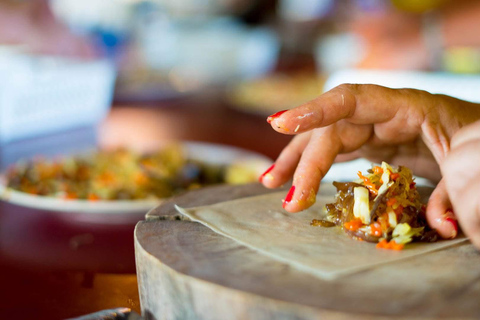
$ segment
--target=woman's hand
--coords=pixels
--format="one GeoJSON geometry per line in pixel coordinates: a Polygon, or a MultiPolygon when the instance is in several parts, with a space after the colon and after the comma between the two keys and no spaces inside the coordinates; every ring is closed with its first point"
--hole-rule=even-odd
{"type": "MultiPolygon", "coordinates": [[[[281,186],[293,177],[293,186],[284,201],[284,208],[290,212],[298,212],[311,206],[315,201],[320,182],[335,160],[340,161],[362,156],[377,162],[381,160],[410,167],[414,173],[437,181],[441,178],[438,166],[450,151],[450,139],[462,127],[480,118],[480,109],[478,105],[441,95],[433,95],[423,91],[408,89],[391,89],[374,85],[362,85],[344,84],[299,107],[270,116],[268,120],[276,131],[285,134],[296,135],[282,152],[269,172],[260,178],[265,187],[273,188],[281,186]]],[[[451,208],[443,181],[440,182],[431,197],[427,211],[429,222],[444,237],[456,236],[456,224],[449,212],[451,208]]]]}
{"type": "Polygon", "coordinates": [[[477,122],[461,129],[453,138],[451,142],[451,150],[443,162],[441,166],[442,173],[444,177],[446,189],[453,205],[462,229],[476,247],[480,248],[480,165],[480,122],[477,122]]]}

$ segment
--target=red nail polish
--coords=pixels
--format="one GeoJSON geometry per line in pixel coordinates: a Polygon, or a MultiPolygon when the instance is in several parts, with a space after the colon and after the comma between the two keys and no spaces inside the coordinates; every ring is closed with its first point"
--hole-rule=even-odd
{"type": "Polygon", "coordinates": [[[453,233],[452,231],[452,235],[451,237],[452,239],[456,237],[458,233],[458,226],[457,221],[452,218],[449,217],[444,220],[446,221],[452,224],[452,225],[454,229],[453,233]]]}
{"type": "Polygon", "coordinates": [[[275,166],[275,163],[271,165],[259,178],[259,182],[262,182],[263,178],[271,171],[272,171],[275,166]]]}
{"type": "Polygon", "coordinates": [[[456,221],[457,220],[455,215],[452,209],[447,209],[445,213],[445,217],[448,218],[450,218],[456,221]]]}
{"type": "Polygon", "coordinates": [[[267,122],[270,123],[275,119],[279,117],[279,116],[289,110],[283,110],[281,111],[280,111],[267,117],[267,122]]]}
{"type": "Polygon", "coordinates": [[[292,186],[287,194],[286,198],[283,201],[283,207],[284,209],[286,205],[291,201],[295,190],[295,186],[292,186]]]}

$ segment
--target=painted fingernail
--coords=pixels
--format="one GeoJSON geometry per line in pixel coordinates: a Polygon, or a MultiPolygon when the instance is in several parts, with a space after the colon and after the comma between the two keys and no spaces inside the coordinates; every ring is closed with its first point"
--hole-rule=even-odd
{"type": "Polygon", "coordinates": [[[287,195],[283,201],[283,208],[285,208],[288,203],[290,203],[292,199],[295,189],[295,186],[292,186],[287,194],[287,195]]]}
{"type": "Polygon", "coordinates": [[[451,224],[452,226],[452,233],[450,238],[452,239],[456,237],[458,233],[458,225],[457,221],[451,218],[446,218],[445,221],[446,222],[451,224]]]}
{"type": "Polygon", "coordinates": [[[456,221],[457,220],[455,215],[452,209],[447,209],[444,216],[446,218],[444,219],[450,218],[456,221]]]}
{"type": "Polygon", "coordinates": [[[280,111],[267,117],[267,122],[270,123],[275,119],[277,118],[288,110],[284,110],[280,111]]]}
{"type": "Polygon", "coordinates": [[[271,165],[259,178],[259,182],[263,182],[263,180],[266,176],[269,180],[273,179],[273,177],[270,173],[274,168],[275,167],[275,163],[271,165]]]}

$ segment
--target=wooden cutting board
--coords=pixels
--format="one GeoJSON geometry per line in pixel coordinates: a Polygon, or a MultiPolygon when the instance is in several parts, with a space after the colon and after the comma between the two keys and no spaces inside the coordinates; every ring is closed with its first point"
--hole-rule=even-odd
{"type": "Polygon", "coordinates": [[[270,192],[258,184],[240,186],[219,186],[192,191],[167,201],[147,214],[146,221],[138,222],[135,232],[135,245],[137,272],[142,313],[148,319],[382,319],[386,318],[405,319],[480,319],[480,254],[470,243],[466,243],[393,264],[389,264],[333,281],[322,280],[258,253],[216,233],[197,223],[183,220],[174,208],[174,204],[187,207],[211,204],[223,201],[270,192]]]}

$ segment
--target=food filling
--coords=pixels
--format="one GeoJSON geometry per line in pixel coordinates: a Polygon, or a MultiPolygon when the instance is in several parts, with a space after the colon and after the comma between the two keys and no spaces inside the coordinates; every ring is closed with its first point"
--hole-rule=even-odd
{"type": "Polygon", "coordinates": [[[342,226],[345,232],[354,239],[377,243],[377,248],[400,250],[408,243],[415,241],[432,242],[437,240],[438,236],[437,232],[428,226],[425,215],[425,205],[421,203],[420,198],[411,170],[402,166],[395,169],[385,162],[378,166],[374,166],[364,174],[358,172],[359,179],[354,182],[332,182],[337,189],[335,203],[326,204],[327,220],[312,220],[312,225],[327,226],[342,226]]]}
{"type": "MultiPolygon", "coordinates": [[[[207,185],[221,183],[235,183],[239,181],[238,175],[245,177],[250,169],[235,165],[217,165],[200,162],[188,158],[181,145],[173,143],[153,153],[145,154],[140,154],[131,150],[119,149],[110,151],[100,150],[88,154],[63,157],[54,159],[36,158],[30,161],[20,161],[9,168],[5,175],[7,187],[23,192],[36,195],[67,199],[94,200],[123,200],[156,199],[169,197],[183,191],[192,189],[207,185]]],[[[249,180],[256,181],[256,174],[249,180]]]]}

